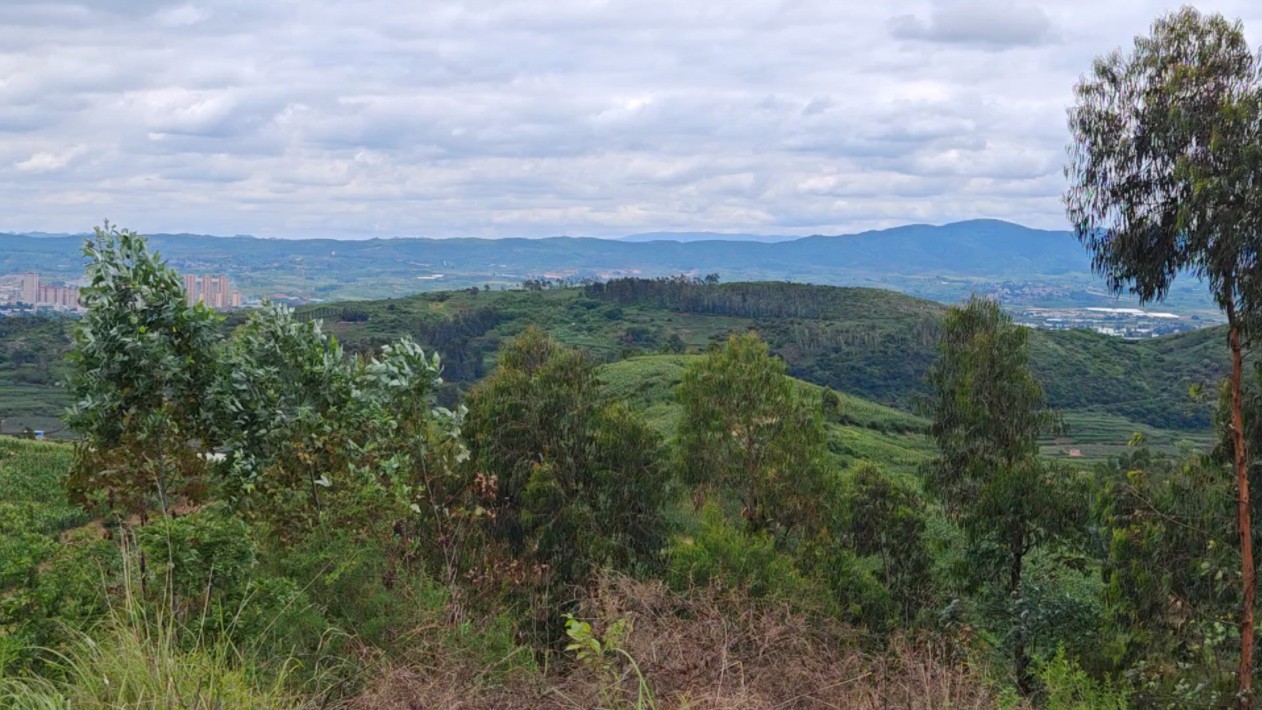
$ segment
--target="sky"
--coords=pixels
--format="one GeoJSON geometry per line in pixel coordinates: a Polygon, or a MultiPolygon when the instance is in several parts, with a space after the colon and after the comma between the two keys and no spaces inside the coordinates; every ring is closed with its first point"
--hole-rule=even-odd
{"type": "MultiPolygon", "coordinates": [[[[997,217],[1041,228],[1064,228],[1065,111],[1075,82],[1096,56],[1123,45],[1179,3],[1144,0],[889,0],[525,0],[500,2],[433,0],[80,0],[76,1],[0,0],[0,231],[82,232],[105,219],[141,231],[298,237],[619,235],[650,231],[707,231],[794,235],[847,233],[906,224],[997,217]]],[[[1223,0],[1197,6],[1243,20],[1252,45],[1262,40],[1262,2],[1223,0]]]]}

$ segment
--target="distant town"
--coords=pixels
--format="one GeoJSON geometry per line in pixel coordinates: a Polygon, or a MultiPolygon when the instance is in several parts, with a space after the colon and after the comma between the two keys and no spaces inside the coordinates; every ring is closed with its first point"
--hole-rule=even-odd
{"type": "Polygon", "coordinates": [[[1089,329],[1103,334],[1131,339],[1146,338],[1187,331],[1214,325],[1215,321],[1198,317],[1165,312],[1123,307],[1070,307],[1054,308],[1019,306],[1011,306],[1007,309],[1018,323],[1035,328],[1055,330],[1089,329]]]}
{"type": "MultiPolygon", "coordinates": [[[[26,272],[19,275],[0,276],[0,305],[8,310],[80,313],[84,310],[78,284],[61,280],[43,278],[37,272],[26,272]]],[[[201,302],[215,310],[225,311],[243,307],[243,297],[241,292],[232,288],[230,280],[224,275],[182,274],[182,280],[185,302],[191,306],[201,302]]]]}

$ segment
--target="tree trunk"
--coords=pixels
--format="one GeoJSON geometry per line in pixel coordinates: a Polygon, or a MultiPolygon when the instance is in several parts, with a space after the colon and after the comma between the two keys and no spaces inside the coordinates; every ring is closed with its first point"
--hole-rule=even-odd
{"type": "Polygon", "coordinates": [[[1228,308],[1229,328],[1229,342],[1232,356],[1231,393],[1231,431],[1237,487],[1237,507],[1242,563],[1242,579],[1243,593],[1240,628],[1241,648],[1238,676],[1238,707],[1242,710],[1252,709],[1252,686],[1254,643],[1254,624],[1256,585],[1256,574],[1253,557],[1252,533],[1247,446],[1243,423],[1243,398],[1242,394],[1243,360],[1240,330],[1234,314],[1234,308],[1228,308]]]}
{"type": "MultiPolygon", "coordinates": [[[[1017,622],[1015,629],[1013,647],[1013,655],[1016,679],[1019,692],[1022,697],[1030,697],[1034,690],[1033,681],[1030,672],[1030,663],[1026,650],[1024,631],[1017,622]]],[[[1010,599],[1015,603],[1020,592],[1020,585],[1022,573],[1024,552],[1025,548],[1024,531],[1020,531],[1016,534],[1011,552],[1009,575],[1009,589],[1010,599]]]]}

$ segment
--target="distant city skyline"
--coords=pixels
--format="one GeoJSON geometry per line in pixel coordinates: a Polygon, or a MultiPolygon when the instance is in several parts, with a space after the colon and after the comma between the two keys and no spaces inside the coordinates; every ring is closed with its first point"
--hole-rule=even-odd
{"type": "Polygon", "coordinates": [[[241,308],[243,301],[242,292],[231,289],[228,277],[224,275],[196,274],[182,274],[186,305],[191,306],[202,303],[215,310],[223,310],[241,308]]]}
{"type": "MultiPolygon", "coordinates": [[[[28,271],[21,274],[20,286],[16,293],[6,296],[0,293],[0,303],[7,299],[33,307],[48,306],[76,311],[83,310],[80,300],[80,287],[70,284],[55,285],[44,283],[40,273],[28,271]]],[[[241,291],[232,289],[229,278],[224,274],[211,275],[181,274],[185,304],[192,306],[200,302],[215,310],[240,309],[245,301],[241,291]]]]}
{"type": "Polygon", "coordinates": [[[21,279],[20,302],[30,306],[50,306],[57,309],[77,311],[82,310],[82,306],[80,302],[80,289],[76,286],[68,284],[60,285],[54,285],[42,283],[40,274],[36,272],[23,272],[21,279]]]}

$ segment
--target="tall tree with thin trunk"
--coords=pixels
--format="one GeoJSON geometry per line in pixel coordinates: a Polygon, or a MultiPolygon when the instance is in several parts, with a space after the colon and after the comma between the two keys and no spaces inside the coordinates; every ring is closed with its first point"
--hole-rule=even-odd
{"type": "Polygon", "coordinates": [[[928,375],[933,390],[931,431],[941,455],[927,467],[927,485],[941,495],[947,511],[961,526],[968,538],[970,563],[975,572],[990,579],[1003,596],[1017,686],[1027,697],[1035,690],[1026,626],[1019,611],[1023,605],[1025,561],[1031,552],[1053,541],[1071,541],[1081,530],[1083,508],[1063,475],[1039,461],[1038,436],[1058,429],[1059,417],[1047,408],[1042,387],[1028,368],[1027,329],[1013,323],[994,301],[973,296],[964,306],[951,309],[944,322],[938,360],[928,375]]]}
{"type": "Polygon", "coordinates": [[[771,355],[767,345],[755,332],[732,335],[723,347],[688,366],[676,393],[684,411],[677,434],[682,480],[697,487],[698,495],[730,493],[739,501],[749,532],[771,533],[783,541],[786,535],[811,537],[823,521],[821,505],[828,475],[823,462],[825,438],[819,400],[806,400],[785,374],[785,362],[771,355]]]}
{"type": "Polygon", "coordinates": [[[1066,194],[1067,212],[1079,238],[1093,256],[1093,265],[1115,292],[1130,291],[1143,302],[1164,299],[1176,275],[1189,272],[1205,280],[1227,319],[1232,362],[1230,407],[1241,557],[1242,603],[1240,622],[1239,707],[1252,707],[1256,577],[1253,558],[1248,481],[1248,452],[1243,430],[1241,382],[1245,344],[1262,310],[1262,159],[1262,78],[1259,63],[1247,44],[1241,24],[1186,8],[1156,20],[1148,36],[1137,37],[1129,54],[1118,50],[1097,59],[1091,72],[1075,86],[1076,105],[1069,110],[1069,124],[1073,137],[1066,174],[1071,184],[1066,194]]]}

